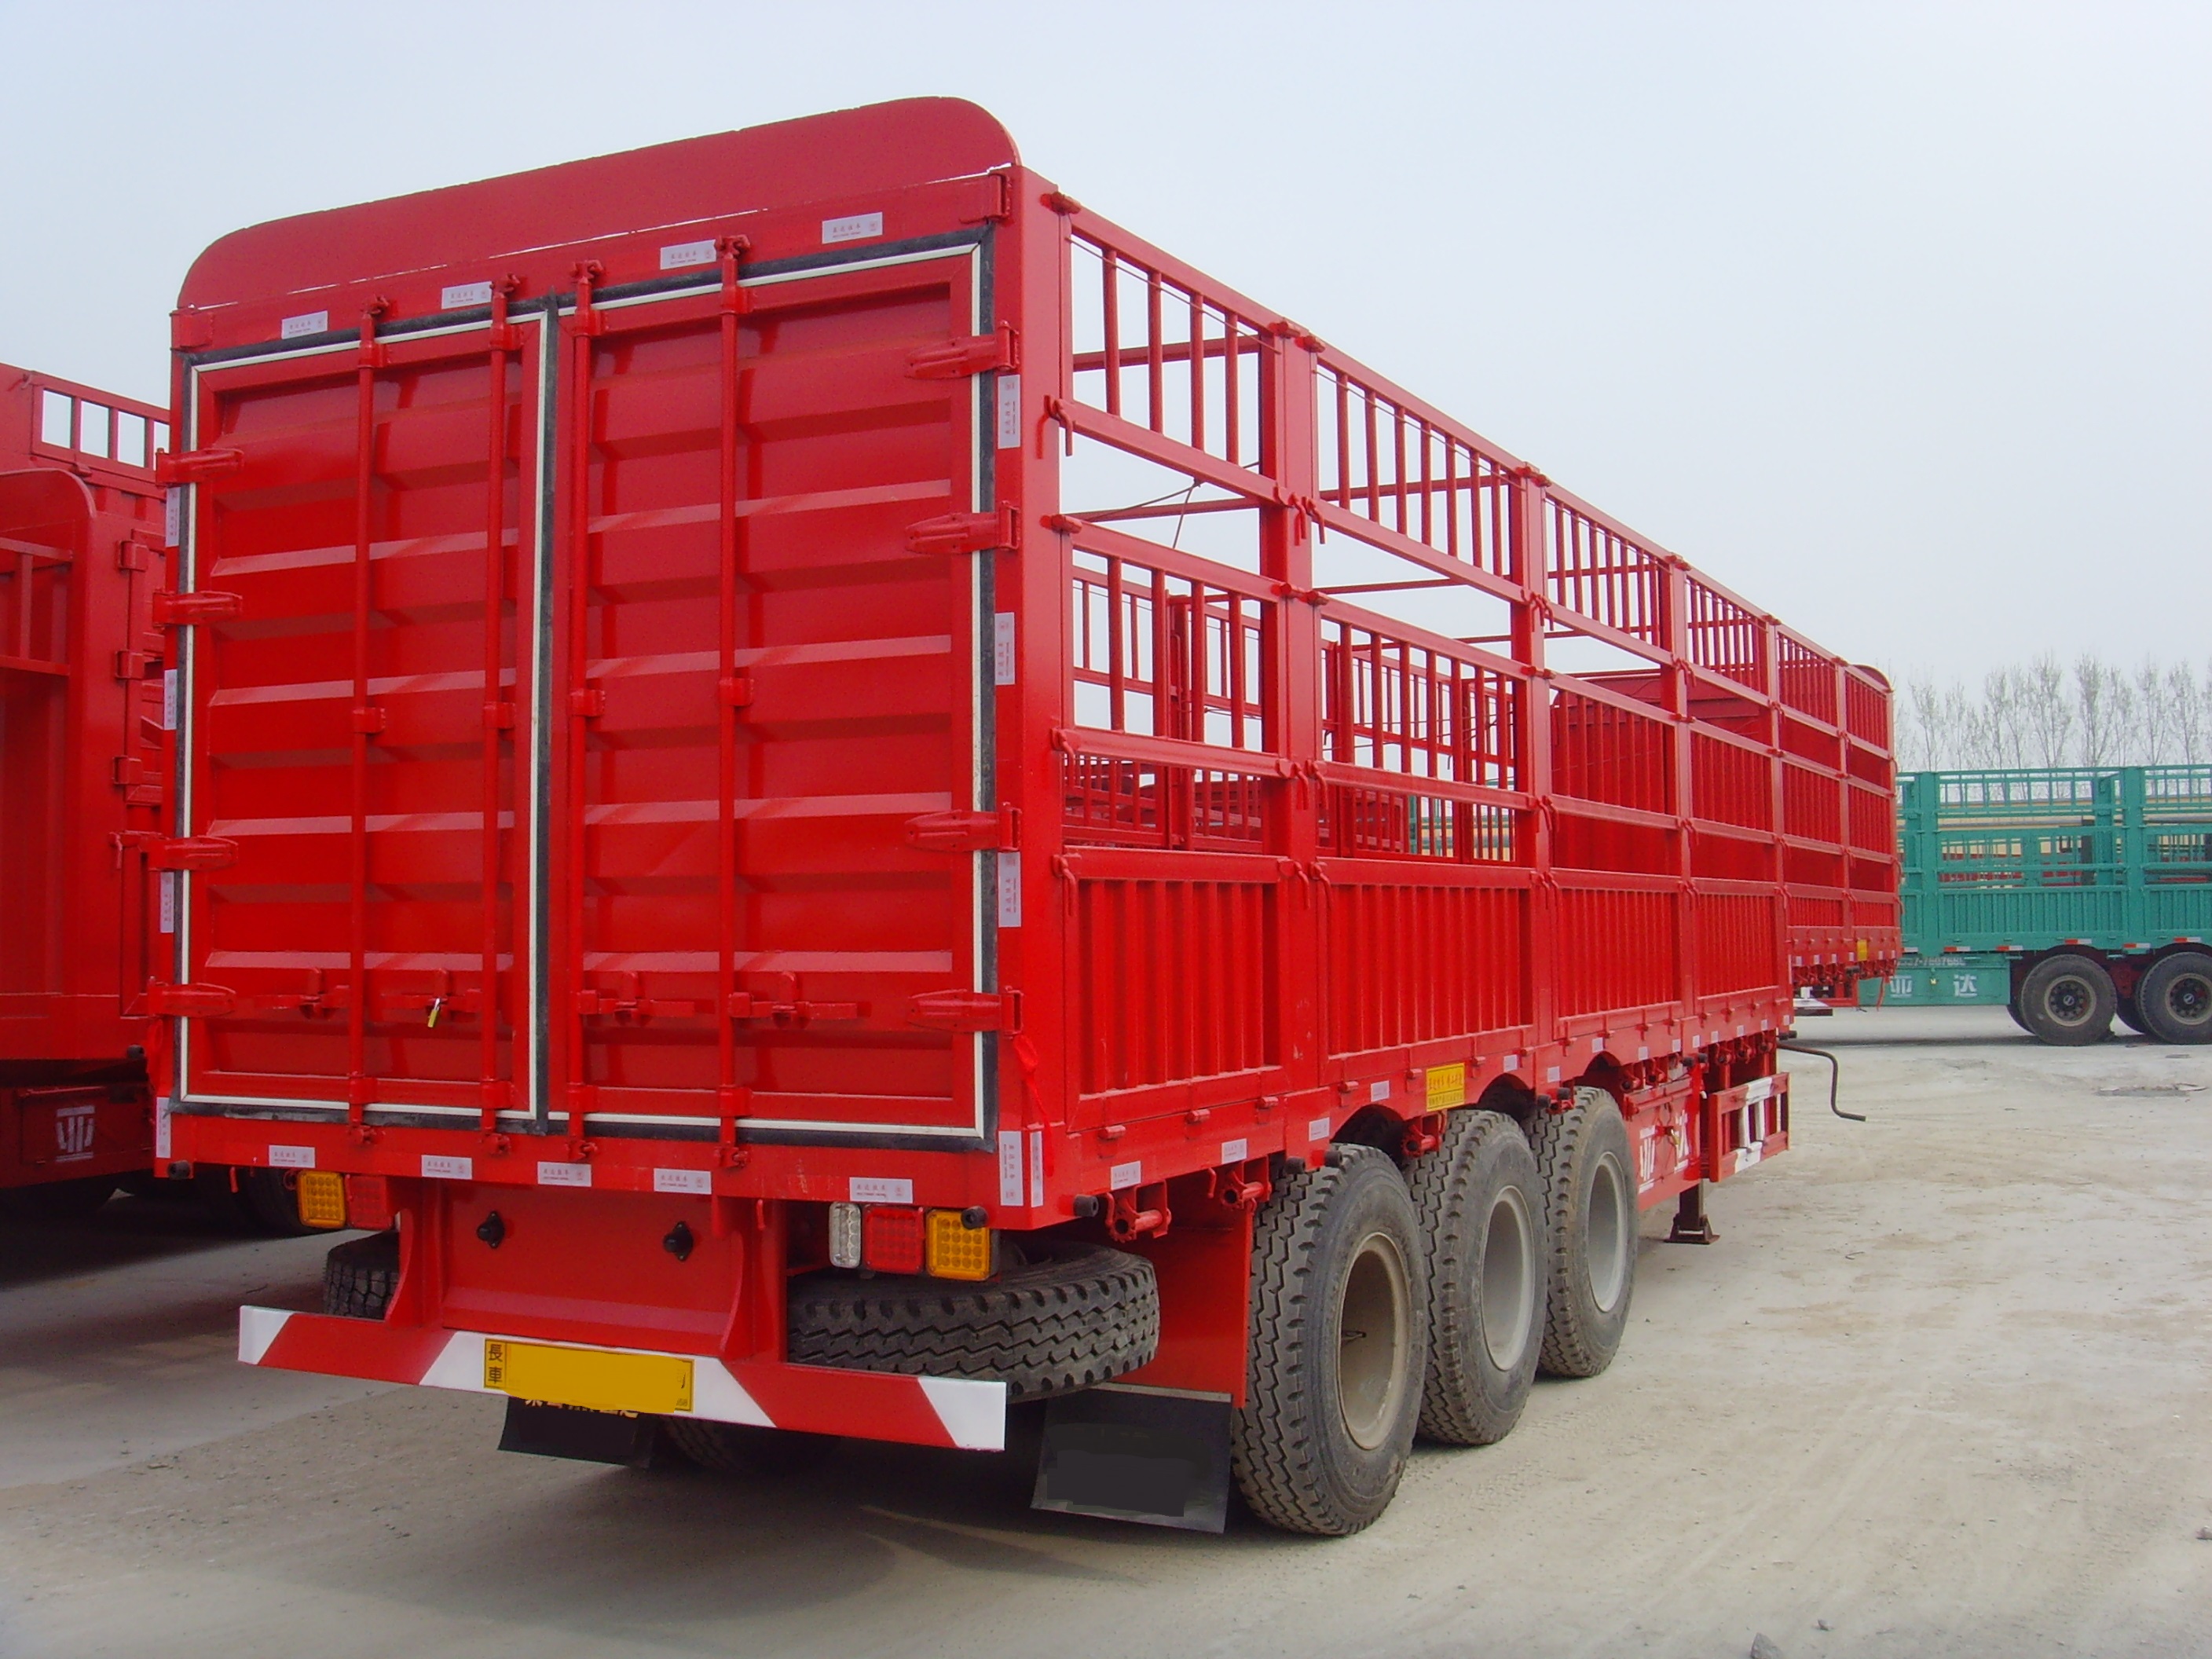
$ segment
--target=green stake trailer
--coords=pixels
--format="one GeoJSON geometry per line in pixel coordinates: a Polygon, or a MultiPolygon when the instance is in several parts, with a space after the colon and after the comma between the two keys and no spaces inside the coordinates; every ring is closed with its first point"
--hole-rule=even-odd
{"type": "Polygon", "coordinates": [[[2129,1028],[2166,1042],[2205,1042],[2212,1032],[2212,772],[2204,766],[1923,772],[1900,779],[1899,823],[1905,957],[1888,981],[1861,983],[1862,1005],[2005,1005],[2023,1027],[2044,1042],[2070,1046],[2104,1039],[2116,1014],[2129,1028]]]}

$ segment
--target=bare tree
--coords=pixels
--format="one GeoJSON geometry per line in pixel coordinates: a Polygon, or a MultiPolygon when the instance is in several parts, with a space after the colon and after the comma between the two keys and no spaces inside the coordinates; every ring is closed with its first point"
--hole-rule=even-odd
{"type": "Polygon", "coordinates": [[[2025,690],[2021,672],[2008,666],[1992,671],[1985,677],[1982,700],[1984,725],[1990,765],[2000,768],[2020,768],[2030,764],[2025,690]]]}
{"type": "Polygon", "coordinates": [[[2136,751],[2142,764],[2166,765],[2173,758],[2175,709],[2165,670],[2148,658],[2138,670],[2134,683],[2136,751]]]}
{"type": "Polygon", "coordinates": [[[2200,684],[2191,665],[2177,662],[2166,671],[2167,694],[2172,713],[2173,742],[2180,763],[2193,766],[2206,763],[2212,744],[2212,666],[2209,666],[2206,680],[2200,684]]]}
{"type": "Polygon", "coordinates": [[[2063,671],[2054,655],[2046,653],[2034,659],[2027,668],[2027,722],[2032,739],[2034,763],[2047,768],[2062,766],[2069,763],[2076,720],[2074,706],[2067,695],[2063,671]]]}

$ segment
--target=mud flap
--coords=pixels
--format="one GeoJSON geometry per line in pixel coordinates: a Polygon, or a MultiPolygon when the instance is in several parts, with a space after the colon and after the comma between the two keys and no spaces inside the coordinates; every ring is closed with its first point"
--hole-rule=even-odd
{"type": "Polygon", "coordinates": [[[598,1411],[509,1399],[499,1449],[502,1450],[644,1468],[653,1466],[659,1439],[657,1421],[649,1416],[598,1411]]]}
{"type": "Polygon", "coordinates": [[[1224,1531],[1230,1481],[1231,1403],[1227,1395],[1109,1384],[1050,1401],[1032,1507],[1039,1510],[1087,1515],[1164,1527],[1218,1533],[1224,1531]]]}

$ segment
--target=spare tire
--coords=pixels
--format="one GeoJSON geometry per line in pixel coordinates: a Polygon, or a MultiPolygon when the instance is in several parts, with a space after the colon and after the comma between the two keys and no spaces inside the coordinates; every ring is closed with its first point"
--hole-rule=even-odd
{"type": "Polygon", "coordinates": [[[788,1299],[787,1355],[792,1363],[902,1374],[982,1378],[1006,1382],[1010,1401],[1037,1398],[1102,1383],[1151,1361],[1158,1346],[1159,1304],[1154,1268],[1142,1257],[1091,1243],[1052,1241],[1022,1243],[1029,1259],[990,1280],[974,1283],[921,1277],[815,1273],[793,1280],[788,1299]]]}
{"type": "Polygon", "coordinates": [[[333,1247],[325,1256],[322,1303],[325,1314],[380,1320],[384,1317],[398,1283],[399,1270],[398,1231],[389,1231],[346,1241],[333,1247]]]}

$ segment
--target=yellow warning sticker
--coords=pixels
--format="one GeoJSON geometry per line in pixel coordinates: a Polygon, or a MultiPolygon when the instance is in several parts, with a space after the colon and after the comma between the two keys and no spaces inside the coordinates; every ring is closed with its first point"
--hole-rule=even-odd
{"type": "Polygon", "coordinates": [[[660,1415],[692,1409],[694,1361],[678,1356],[620,1352],[487,1339],[484,1350],[484,1386],[522,1400],[598,1410],[660,1415]]]}
{"type": "Polygon", "coordinates": [[[1466,1097],[1466,1066],[1462,1062],[1430,1066],[1426,1073],[1426,1108],[1431,1111],[1444,1110],[1464,1104],[1466,1097]]]}

